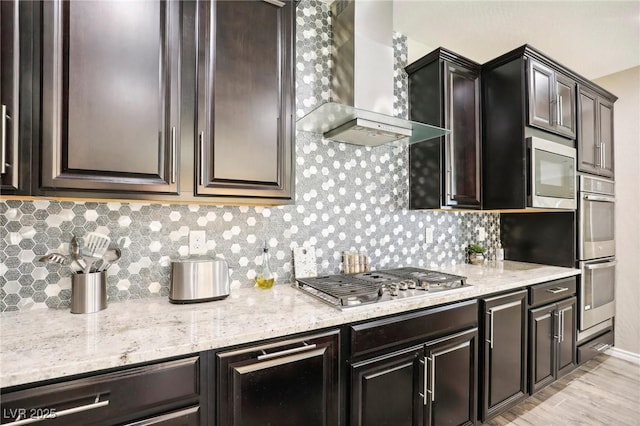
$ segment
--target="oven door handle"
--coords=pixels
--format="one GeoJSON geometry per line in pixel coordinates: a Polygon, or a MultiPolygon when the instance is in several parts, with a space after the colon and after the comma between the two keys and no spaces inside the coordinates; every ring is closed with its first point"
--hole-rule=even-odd
{"type": "Polygon", "coordinates": [[[602,196],[596,195],[583,195],[583,199],[590,201],[592,201],[611,202],[611,203],[615,202],[615,198],[613,197],[602,196]]]}
{"type": "Polygon", "coordinates": [[[613,260],[605,263],[591,264],[584,265],[586,270],[591,270],[602,269],[612,267],[616,265],[617,264],[617,260],[613,260]]]}

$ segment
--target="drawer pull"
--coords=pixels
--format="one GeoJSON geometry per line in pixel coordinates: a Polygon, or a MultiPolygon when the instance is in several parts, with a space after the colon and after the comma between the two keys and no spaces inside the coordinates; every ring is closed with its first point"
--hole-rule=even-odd
{"type": "Polygon", "coordinates": [[[602,352],[610,348],[611,348],[612,345],[607,343],[603,343],[594,348],[594,350],[596,350],[598,352],[602,352]]]}
{"type": "Polygon", "coordinates": [[[314,349],[316,348],[316,344],[311,344],[311,345],[304,343],[304,346],[294,348],[272,353],[262,353],[264,354],[257,357],[258,360],[266,360],[282,356],[296,353],[314,349]]]}
{"type": "Polygon", "coordinates": [[[556,287],[556,288],[547,289],[546,292],[552,293],[555,294],[561,293],[569,290],[569,288],[560,287],[556,287]]]}
{"type": "Polygon", "coordinates": [[[263,0],[264,2],[272,4],[278,7],[282,7],[286,5],[287,4],[282,1],[276,0],[263,0]]]}
{"type": "Polygon", "coordinates": [[[51,417],[45,416],[38,418],[30,418],[22,419],[18,418],[13,422],[7,424],[15,426],[30,424],[64,416],[77,413],[92,410],[109,405],[109,400],[100,401],[100,393],[96,397],[95,402],[88,404],[76,407],[71,408],[57,412],[53,413],[51,417]]]}

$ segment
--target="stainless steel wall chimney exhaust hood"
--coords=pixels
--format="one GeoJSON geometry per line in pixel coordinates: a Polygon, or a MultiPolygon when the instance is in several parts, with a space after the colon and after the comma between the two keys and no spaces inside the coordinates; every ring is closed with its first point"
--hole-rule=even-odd
{"type": "Polygon", "coordinates": [[[333,31],[332,48],[333,67],[332,74],[332,100],[321,105],[297,121],[297,130],[302,131],[320,133],[327,139],[335,141],[359,145],[374,146],[405,139],[411,144],[448,134],[449,130],[392,116],[394,96],[393,89],[394,76],[393,31],[393,1],[338,0],[331,5],[333,31]]]}

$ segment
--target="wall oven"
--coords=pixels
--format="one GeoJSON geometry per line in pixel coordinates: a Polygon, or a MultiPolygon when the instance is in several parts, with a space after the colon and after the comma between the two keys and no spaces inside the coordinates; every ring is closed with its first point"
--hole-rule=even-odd
{"type": "Polygon", "coordinates": [[[613,181],[606,179],[584,175],[579,175],[578,239],[578,263],[581,270],[579,329],[583,336],[596,333],[605,321],[611,321],[615,314],[615,200],[615,186],[613,181]]]}
{"type": "Polygon", "coordinates": [[[528,137],[527,141],[528,147],[528,169],[529,173],[528,188],[528,206],[536,208],[551,208],[575,210],[577,206],[575,186],[576,176],[576,149],[537,137],[528,137]]]}
{"type": "Polygon", "coordinates": [[[615,270],[616,260],[613,258],[606,258],[595,261],[580,262],[580,269],[582,270],[580,296],[580,330],[584,331],[602,322],[614,317],[615,313],[615,270]]]}
{"type": "Polygon", "coordinates": [[[579,179],[580,188],[579,197],[578,251],[579,259],[584,260],[615,256],[615,222],[614,215],[615,211],[614,182],[610,180],[581,175],[579,179]]]}

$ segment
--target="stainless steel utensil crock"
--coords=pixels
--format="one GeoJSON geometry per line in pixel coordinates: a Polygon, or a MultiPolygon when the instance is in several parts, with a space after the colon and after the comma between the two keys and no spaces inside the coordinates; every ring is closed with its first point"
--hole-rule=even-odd
{"type": "Polygon", "coordinates": [[[82,274],[72,274],[71,312],[76,314],[91,313],[105,309],[107,306],[107,296],[106,285],[107,279],[106,272],[101,272],[82,274]]]}

